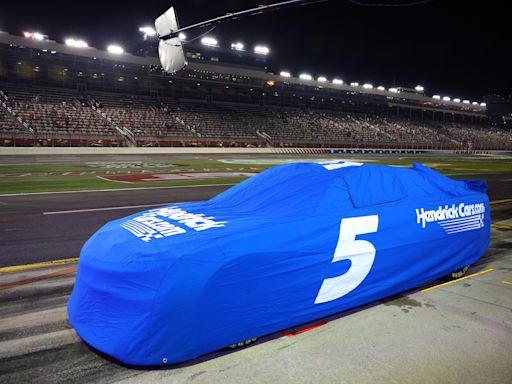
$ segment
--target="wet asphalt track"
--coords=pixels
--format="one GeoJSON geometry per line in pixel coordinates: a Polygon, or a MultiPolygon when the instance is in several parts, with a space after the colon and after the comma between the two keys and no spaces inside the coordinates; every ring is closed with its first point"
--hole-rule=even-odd
{"type": "MultiPolygon", "coordinates": [[[[161,205],[169,203],[203,200],[211,198],[230,186],[211,186],[209,187],[175,188],[100,192],[59,193],[36,195],[0,196],[0,242],[2,246],[0,267],[33,263],[52,260],[78,257],[82,245],[94,232],[107,222],[149,208],[150,205],[161,205]],[[143,205],[148,207],[122,208],[143,205]]],[[[464,178],[485,179],[489,185],[489,196],[491,200],[512,198],[512,174],[498,174],[494,175],[482,175],[464,176],[464,178]]]]}

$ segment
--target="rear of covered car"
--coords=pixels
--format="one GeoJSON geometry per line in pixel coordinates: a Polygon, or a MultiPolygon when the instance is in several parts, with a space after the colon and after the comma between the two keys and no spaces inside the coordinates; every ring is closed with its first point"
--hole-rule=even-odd
{"type": "Polygon", "coordinates": [[[418,164],[410,169],[342,162],[325,163],[297,163],[274,167],[230,189],[207,202],[183,204],[147,211],[107,224],[86,243],[82,252],[75,286],[69,305],[70,321],[82,338],[94,347],[126,363],[141,365],[175,363],[193,358],[240,341],[267,334],[382,298],[439,277],[475,261],[484,253],[489,241],[489,209],[484,184],[452,180],[418,164]]]}

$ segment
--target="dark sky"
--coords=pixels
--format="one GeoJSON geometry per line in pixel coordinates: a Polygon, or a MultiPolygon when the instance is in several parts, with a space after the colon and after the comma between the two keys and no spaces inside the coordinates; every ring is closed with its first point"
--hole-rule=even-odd
{"type": "MultiPolygon", "coordinates": [[[[470,2],[466,1],[434,0],[425,4],[406,7],[367,7],[354,4],[347,0],[332,0],[324,3],[279,11],[220,25],[212,33],[224,47],[236,40],[243,41],[248,48],[257,43],[264,43],[270,47],[269,68],[276,72],[285,69],[296,75],[304,71],[316,76],[339,77],[346,81],[370,82],[375,85],[394,86],[425,85],[427,93],[480,100],[482,96],[495,93],[507,96],[512,92],[511,59],[511,18],[505,1],[470,2]]],[[[272,3],[276,0],[243,1],[239,0],[221,0],[129,1],[117,2],[105,0],[29,2],[5,0],[0,7],[0,29],[17,35],[26,30],[40,30],[54,40],[61,41],[68,36],[84,38],[90,45],[103,49],[113,41],[128,46],[141,38],[137,27],[150,23],[172,4],[177,10],[182,26],[211,17],[257,5],[272,3]]]]}

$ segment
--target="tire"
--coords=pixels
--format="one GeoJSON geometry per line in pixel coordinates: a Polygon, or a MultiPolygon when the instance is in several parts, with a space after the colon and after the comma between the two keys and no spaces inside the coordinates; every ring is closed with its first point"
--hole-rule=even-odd
{"type": "Polygon", "coordinates": [[[228,346],[228,349],[232,349],[241,348],[246,346],[252,344],[258,340],[258,338],[253,338],[240,342],[236,343],[232,345],[228,346]]]}
{"type": "Polygon", "coordinates": [[[446,276],[448,278],[446,279],[453,280],[458,279],[464,276],[468,270],[470,266],[468,265],[467,265],[462,268],[454,271],[450,274],[446,276]]]}

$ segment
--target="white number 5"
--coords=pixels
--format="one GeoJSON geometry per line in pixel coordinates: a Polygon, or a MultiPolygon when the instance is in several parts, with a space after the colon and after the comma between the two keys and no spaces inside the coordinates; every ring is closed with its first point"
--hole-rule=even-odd
{"type": "Polygon", "coordinates": [[[359,286],[368,274],[374,262],[376,251],[375,247],[369,242],[365,240],[356,240],[356,235],[372,233],[376,232],[378,227],[378,215],[366,216],[342,219],[340,226],[340,230],[338,242],[335,250],[332,263],[342,260],[351,260],[351,265],[348,271],[342,275],[331,278],[326,278],[323,282],[315,301],[315,304],[328,302],[339,298],[347,294],[359,286]]]}

